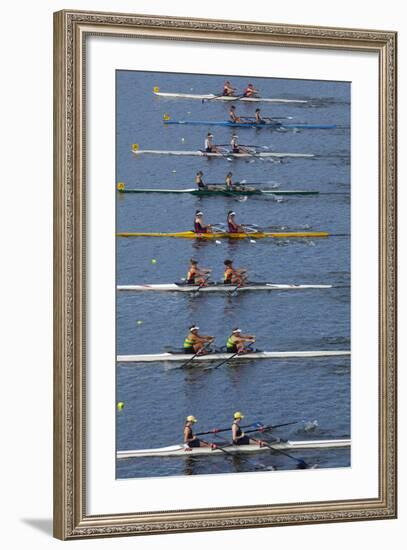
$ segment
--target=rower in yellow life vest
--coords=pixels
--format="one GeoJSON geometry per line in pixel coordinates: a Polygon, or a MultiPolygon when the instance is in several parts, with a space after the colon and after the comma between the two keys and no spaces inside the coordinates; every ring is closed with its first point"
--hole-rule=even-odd
{"type": "Polygon", "coordinates": [[[191,258],[189,267],[186,279],[186,283],[192,285],[197,285],[204,286],[206,285],[212,270],[211,269],[203,268],[198,267],[198,263],[196,259],[191,258]]]}
{"type": "Polygon", "coordinates": [[[210,352],[206,349],[207,345],[215,340],[214,336],[209,336],[199,335],[199,326],[193,324],[189,329],[189,335],[184,339],[183,347],[184,353],[204,355],[210,352]]]}
{"type": "Polygon", "coordinates": [[[242,334],[242,330],[238,328],[234,328],[226,343],[227,353],[234,353],[241,354],[250,353],[253,351],[248,347],[246,347],[246,343],[250,344],[255,343],[256,339],[254,335],[248,335],[242,334]]]}
{"type": "Polygon", "coordinates": [[[192,448],[201,447],[207,447],[212,445],[202,441],[193,434],[192,425],[197,422],[197,419],[192,415],[187,416],[184,426],[183,435],[184,444],[187,451],[192,448]]]}
{"type": "Polygon", "coordinates": [[[247,282],[247,270],[240,268],[233,268],[233,261],[227,258],[224,262],[225,267],[224,274],[224,284],[235,285],[241,286],[247,282]]]}

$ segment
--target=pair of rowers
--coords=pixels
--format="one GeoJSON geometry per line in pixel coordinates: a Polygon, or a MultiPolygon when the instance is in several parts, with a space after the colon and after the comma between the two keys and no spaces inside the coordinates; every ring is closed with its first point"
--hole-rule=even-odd
{"type": "MultiPolygon", "coordinates": [[[[204,335],[199,335],[199,326],[193,325],[189,328],[189,332],[183,343],[183,352],[190,354],[204,355],[209,354],[208,345],[214,342],[215,338],[214,336],[204,335]]],[[[226,342],[226,353],[239,354],[251,353],[252,351],[249,346],[254,343],[255,343],[256,339],[254,335],[242,334],[241,329],[236,327],[232,331],[226,342]]]]}
{"type": "MultiPolygon", "coordinates": [[[[257,124],[261,125],[266,123],[266,119],[262,118],[260,108],[255,109],[255,116],[253,121],[253,117],[239,117],[236,112],[236,108],[233,104],[229,111],[229,118],[230,122],[234,123],[247,124],[257,124]]],[[[270,116],[266,118],[270,121],[270,116]]]]}
{"type": "MultiPolygon", "coordinates": [[[[212,270],[207,268],[199,267],[197,260],[191,258],[185,284],[206,286],[212,270]]],[[[232,260],[226,259],[224,262],[224,270],[223,283],[225,284],[241,286],[247,282],[247,270],[240,268],[234,268],[232,260]]]]}
{"type": "MultiPolygon", "coordinates": [[[[213,224],[205,224],[203,220],[203,212],[199,210],[195,211],[194,228],[194,233],[212,233],[213,224]]],[[[231,210],[227,213],[226,225],[227,223],[227,233],[240,233],[245,232],[244,226],[236,223],[235,218],[236,213],[231,210]]]]}
{"type": "Polygon", "coordinates": [[[231,151],[225,152],[224,146],[215,145],[213,141],[213,134],[209,131],[204,142],[204,153],[211,153],[226,154],[231,153],[235,154],[244,153],[248,153],[252,152],[247,147],[239,145],[237,133],[233,132],[230,143],[231,151]]]}
{"type": "MultiPolygon", "coordinates": [[[[222,96],[227,96],[232,97],[236,95],[237,89],[238,88],[233,87],[230,81],[226,80],[224,83],[222,92],[222,96]]],[[[249,83],[246,88],[244,88],[243,92],[242,97],[253,97],[260,92],[258,91],[260,90],[255,89],[253,84],[249,83]]]]}
{"type": "MultiPolygon", "coordinates": [[[[198,447],[210,447],[217,448],[214,444],[200,440],[193,432],[193,426],[198,420],[192,415],[188,415],[185,421],[183,433],[183,439],[186,450],[198,447]]],[[[252,443],[258,443],[258,440],[251,440],[243,431],[240,425],[240,423],[244,416],[239,410],[233,414],[233,421],[231,426],[232,444],[235,445],[248,445],[252,443]]]]}
{"type": "MultiPolygon", "coordinates": [[[[205,184],[203,180],[204,175],[202,171],[197,171],[195,178],[195,182],[199,190],[216,190],[220,188],[215,184],[205,184]]],[[[225,189],[231,191],[235,190],[244,189],[246,187],[238,182],[234,183],[232,178],[233,174],[232,172],[227,172],[225,179],[225,189]]],[[[221,186],[220,189],[224,189],[221,186]]]]}

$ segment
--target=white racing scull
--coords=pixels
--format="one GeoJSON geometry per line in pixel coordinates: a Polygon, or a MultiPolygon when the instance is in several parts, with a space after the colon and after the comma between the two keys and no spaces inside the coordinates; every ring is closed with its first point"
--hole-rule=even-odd
{"type": "MultiPolygon", "coordinates": [[[[267,451],[270,452],[271,448],[277,450],[318,449],[347,448],[351,445],[351,439],[329,439],[325,440],[286,441],[267,442],[269,446],[261,446],[258,444],[221,446],[228,453],[238,454],[255,453],[267,451]]],[[[117,459],[153,457],[183,457],[220,455],[225,452],[218,448],[203,447],[189,448],[180,444],[159,448],[151,449],[127,450],[117,451],[117,459]]]]}
{"type": "Polygon", "coordinates": [[[233,361],[257,359],[273,359],[296,358],[309,358],[326,357],[349,356],[351,352],[348,350],[322,350],[318,351],[258,351],[250,352],[238,355],[232,353],[222,352],[214,352],[203,355],[195,356],[181,352],[166,352],[155,354],[117,355],[117,363],[134,363],[157,362],[180,362],[191,361],[193,357],[193,362],[206,362],[222,360],[227,360],[233,357],[233,361]]]}
{"type": "Polygon", "coordinates": [[[232,96],[227,96],[212,94],[200,94],[180,93],[162,92],[158,91],[158,88],[154,88],[153,92],[156,96],[171,99],[185,99],[219,101],[225,101],[234,102],[238,101],[249,102],[257,102],[280,103],[303,104],[309,102],[306,100],[295,99],[273,98],[252,97],[232,96]]]}
{"type": "Polygon", "coordinates": [[[264,283],[249,283],[243,286],[238,286],[233,284],[211,283],[206,286],[194,285],[183,283],[169,283],[165,284],[150,284],[128,285],[117,285],[117,291],[152,291],[183,292],[197,292],[201,293],[206,292],[238,292],[255,291],[288,290],[321,289],[325,289],[332,288],[332,285],[312,284],[286,284],[264,283]]]}

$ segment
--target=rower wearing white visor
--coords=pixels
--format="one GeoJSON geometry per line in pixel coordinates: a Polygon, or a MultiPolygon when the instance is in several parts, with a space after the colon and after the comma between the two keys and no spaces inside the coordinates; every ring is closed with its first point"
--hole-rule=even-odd
{"type": "Polygon", "coordinates": [[[206,349],[207,345],[216,339],[212,336],[205,336],[199,334],[199,326],[193,324],[189,329],[189,335],[184,339],[183,349],[185,353],[204,355],[210,352],[206,349]]]}
{"type": "Polygon", "coordinates": [[[211,233],[212,231],[212,225],[210,224],[205,224],[203,221],[203,212],[199,210],[198,209],[195,213],[194,226],[194,232],[199,234],[200,233],[211,233]]]}
{"type": "Polygon", "coordinates": [[[187,450],[198,447],[207,447],[211,445],[200,440],[193,434],[193,430],[192,428],[193,424],[197,422],[197,419],[192,415],[186,416],[183,433],[184,444],[187,450]]]}
{"type": "Polygon", "coordinates": [[[209,132],[208,133],[205,139],[204,145],[204,149],[206,153],[217,153],[219,152],[216,146],[214,145],[213,140],[213,134],[209,132]]]}
{"type": "Polygon", "coordinates": [[[242,152],[240,147],[238,143],[238,138],[237,134],[233,133],[232,135],[231,142],[231,147],[232,153],[238,153],[242,152]]]}
{"type": "Polygon", "coordinates": [[[238,328],[234,328],[231,334],[227,340],[226,347],[228,353],[237,353],[239,354],[250,353],[252,350],[246,347],[246,343],[250,344],[255,343],[256,339],[254,335],[248,335],[242,334],[242,330],[238,328]]]}
{"type": "Polygon", "coordinates": [[[243,226],[236,223],[235,218],[236,213],[233,211],[229,211],[227,215],[227,231],[230,233],[235,233],[244,232],[244,230],[243,226]]]}

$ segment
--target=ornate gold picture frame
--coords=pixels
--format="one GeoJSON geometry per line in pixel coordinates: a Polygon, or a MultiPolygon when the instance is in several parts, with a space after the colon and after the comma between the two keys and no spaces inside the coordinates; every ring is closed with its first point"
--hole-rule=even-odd
{"type": "Polygon", "coordinates": [[[397,378],[396,367],[396,38],[396,32],[369,30],[314,27],[139,15],[70,11],[55,12],[54,21],[54,536],[63,539],[265,527],[284,525],[396,518],[397,513],[396,434],[397,378]],[[87,397],[88,382],[86,374],[87,310],[87,204],[86,185],[87,174],[86,151],[86,107],[85,100],[87,39],[93,36],[107,36],[111,39],[148,39],[184,42],[205,42],[213,45],[236,44],[252,47],[258,46],[373,53],[377,55],[378,65],[379,128],[378,141],[379,174],[377,203],[379,260],[377,265],[379,285],[377,295],[379,315],[378,322],[378,443],[377,496],[368,498],[239,506],[206,508],[127,512],[93,515],[88,512],[87,499],[87,397]]]}

